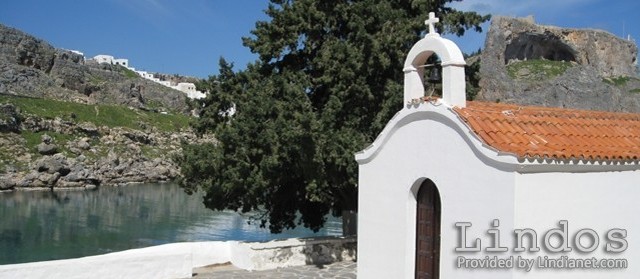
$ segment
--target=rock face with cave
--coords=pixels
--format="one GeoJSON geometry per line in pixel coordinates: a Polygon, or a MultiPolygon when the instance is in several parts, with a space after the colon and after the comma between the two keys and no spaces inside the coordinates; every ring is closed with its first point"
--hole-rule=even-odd
{"type": "Polygon", "coordinates": [[[638,49],[633,41],[623,39],[604,31],[589,29],[574,29],[540,25],[536,25],[532,17],[524,18],[495,17],[488,32],[484,49],[481,56],[480,83],[481,90],[477,98],[482,100],[521,104],[615,111],[640,112],[640,85],[636,72],[638,49]],[[559,67],[559,70],[544,74],[536,74],[534,69],[519,66],[535,63],[532,61],[540,61],[535,67],[550,68],[559,67]]]}
{"type": "Polygon", "coordinates": [[[516,36],[506,45],[505,54],[505,63],[515,59],[519,60],[536,59],[543,59],[555,61],[571,61],[575,62],[576,60],[574,47],[573,48],[556,35],[547,31],[541,34],[537,33],[524,33],[516,36]]]}

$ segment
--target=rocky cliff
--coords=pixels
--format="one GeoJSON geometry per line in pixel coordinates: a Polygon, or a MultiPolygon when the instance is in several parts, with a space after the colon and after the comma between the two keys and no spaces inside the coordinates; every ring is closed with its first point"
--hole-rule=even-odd
{"type": "Polygon", "coordinates": [[[185,94],[181,92],[144,79],[133,72],[121,66],[90,63],[85,63],[84,57],[66,50],[56,49],[46,42],[16,29],[0,24],[0,94],[5,94],[66,100],[90,104],[119,104],[144,109],[167,111],[188,112],[189,108],[185,94]]]}
{"type": "Polygon", "coordinates": [[[619,38],[607,32],[598,30],[562,28],[535,24],[532,17],[524,18],[495,17],[489,29],[481,57],[480,78],[480,91],[476,99],[530,105],[614,111],[640,112],[640,82],[636,73],[637,46],[633,42],[619,38]]]}
{"type": "Polygon", "coordinates": [[[181,143],[186,142],[197,143],[216,142],[212,136],[198,137],[186,127],[176,130],[162,130],[150,124],[141,125],[136,129],[127,127],[100,125],[78,119],[48,118],[23,112],[11,102],[19,103],[16,98],[8,98],[10,103],[0,104],[0,191],[19,189],[91,189],[101,185],[116,185],[134,183],[167,181],[176,178],[179,174],[179,170],[172,157],[181,152],[181,143]]]}

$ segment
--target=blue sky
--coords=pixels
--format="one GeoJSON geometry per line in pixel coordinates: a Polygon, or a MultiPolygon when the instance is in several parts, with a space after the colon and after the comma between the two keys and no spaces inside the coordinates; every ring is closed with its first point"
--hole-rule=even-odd
{"type": "MultiPolygon", "coordinates": [[[[121,58],[128,58],[132,66],[141,70],[204,77],[218,72],[217,62],[221,56],[232,62],[240,69],[257,57],[242,45],[241,37],[250,35],[256,21],[269,19],[263,13],[269,2],[265,0],[56,0],[0,0],[0,23],[17,28],[47,41],[56,47],[83,51],[88,58],[100,54],[109,54],[121,58]]],[[[630,35],[640,41],[640,1],[630,0],[466,0],[452,4],[455,8],[499,15],[518,16],[534,15],[537,23],[567,27],[603,29],[619,36],[630,35]]],[[[464,52],[471,52],[483,46],[484,34],[469,32],[462,38],[448,36],[460,45],[464,52]]]]}

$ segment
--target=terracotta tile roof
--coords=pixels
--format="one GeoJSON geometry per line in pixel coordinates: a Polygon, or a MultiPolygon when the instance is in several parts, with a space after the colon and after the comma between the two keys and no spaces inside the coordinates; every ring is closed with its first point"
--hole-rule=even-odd
{"type": "Polygon", "coordinates": [[[487,144],[500,151],[514,154],[520,158],[538,158],[605,160],[640,160],[640,114],[621,113],[512,105],[472,101],[467,103],[467,108],[453,108],[459,117],[487,144]]]}

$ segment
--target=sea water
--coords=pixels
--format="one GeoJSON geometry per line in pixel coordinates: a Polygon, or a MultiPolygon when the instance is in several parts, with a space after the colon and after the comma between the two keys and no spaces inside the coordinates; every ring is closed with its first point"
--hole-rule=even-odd
{"type": "Polygon", "coordinates": [[[204,208],[201,195],[187,195],[174,183],[162,183],[160,184],[144,184],[115,187],[102,187],[92,191],[65,191],[61,192],[39,191],[20,191],[0,194],[0,264],[8,264],[73,258],[107,253],[175,242],[240,240],[245,241],[264,241],[283,238],[342,235],[341,222],[338,218],[329,218],[325,228],[316,233],[304,228],[298,228],[278,234],[271,234],[268,229],[259,227],[259,222],[253,221],[249,216],[231,212],[219,212],[204,208]]]}

